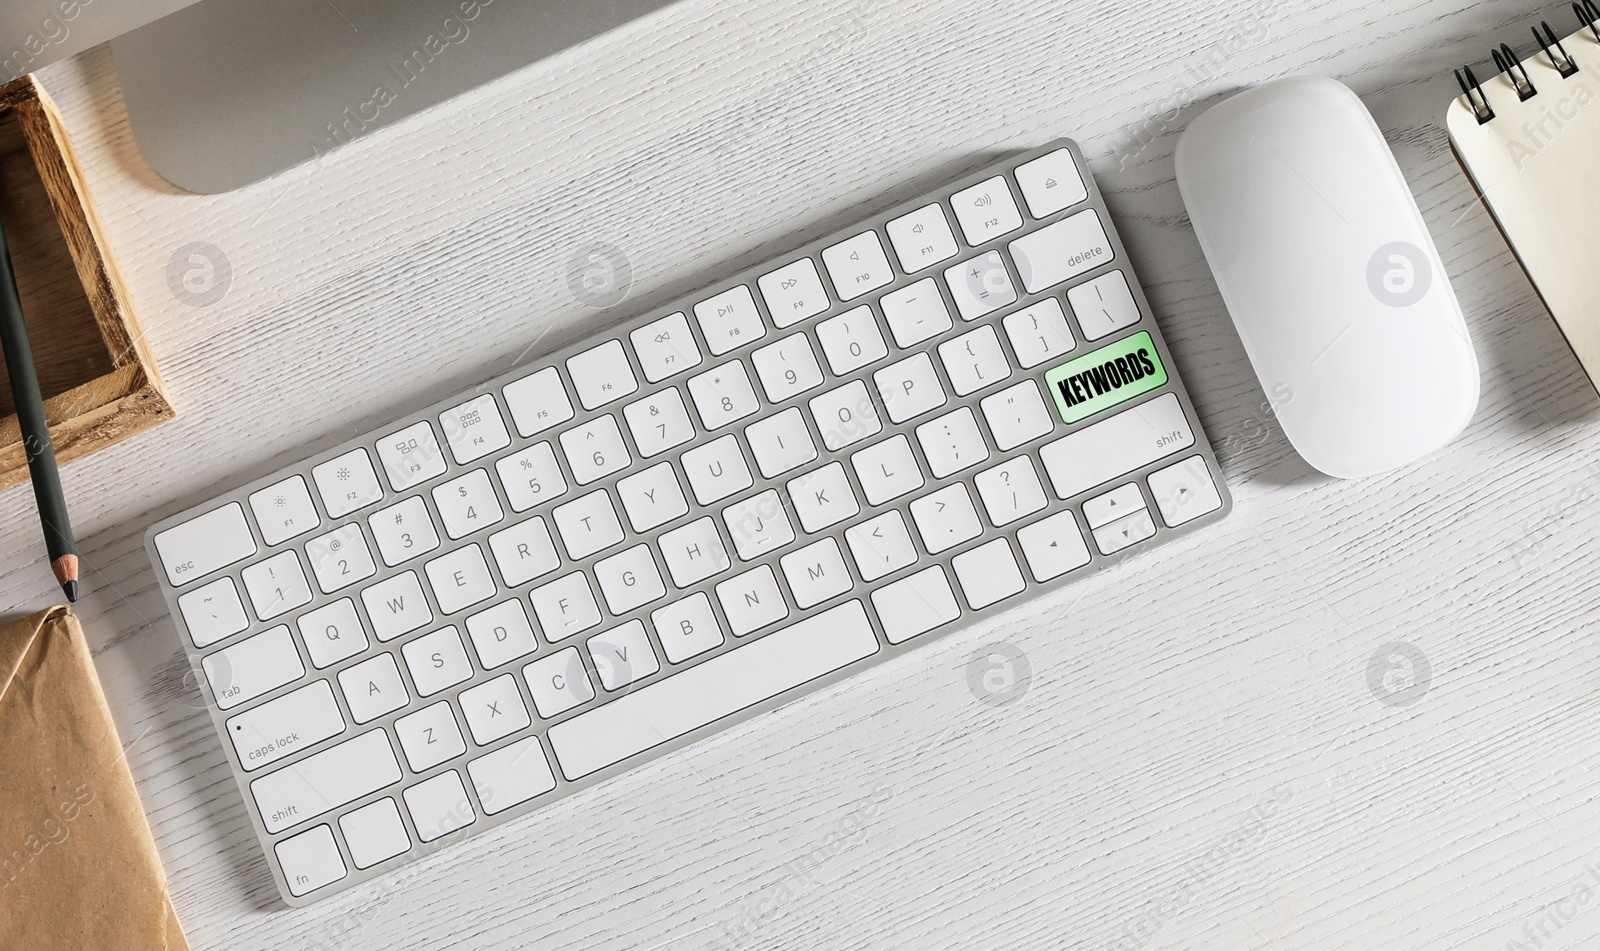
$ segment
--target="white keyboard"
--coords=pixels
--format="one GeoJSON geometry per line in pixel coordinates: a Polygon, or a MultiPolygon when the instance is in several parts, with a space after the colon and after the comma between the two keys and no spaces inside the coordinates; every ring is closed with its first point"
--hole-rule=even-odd
{"type": "Polygon", "coordinates": [[[315,901],[473,833],[528,812],[867,666],[1227,513],[1231,499],[1139,285],[1075,144],[1066,141],[990,168],[867,221],[153,526],[145,539],[281,893],[292,906],[315,901]]]}

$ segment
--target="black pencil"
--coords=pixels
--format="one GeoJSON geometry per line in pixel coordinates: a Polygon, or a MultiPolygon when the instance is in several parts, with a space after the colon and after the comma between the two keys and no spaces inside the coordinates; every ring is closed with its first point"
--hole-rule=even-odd
{"type": "Polygon", "coordinates": [[[75,602],[78,597],[78,559],[45,412],[3,224],[0,222],[0,340],[10,381],[34,491],[53,572],[69,602],[75,602]]]}

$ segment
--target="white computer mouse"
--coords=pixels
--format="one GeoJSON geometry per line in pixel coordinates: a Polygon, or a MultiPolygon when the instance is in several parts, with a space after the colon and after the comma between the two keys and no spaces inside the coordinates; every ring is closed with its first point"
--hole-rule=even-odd
{"type": "Polygon", "coordinates": [[[1423,458],[1451,441],[1470,421],[1479,397],[1479,368],[1460,308],[1414,199],[1376,123],[1354,92],[1330,78],[1295,77],[1242,92],[1194,119],[1181,138],[1176,155],[1176,178],[1201,246],[1257,375],[1290,442],[1308,463],[1332,477],[1355,478],[1381,473],[1423,458]]]}

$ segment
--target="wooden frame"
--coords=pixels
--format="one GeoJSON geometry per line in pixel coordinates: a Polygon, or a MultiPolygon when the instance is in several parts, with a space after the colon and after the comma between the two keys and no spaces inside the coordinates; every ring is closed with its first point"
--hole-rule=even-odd
{"type": "MultiPolygon", "coordinates": [[[[175,414],[131,305],[131,300],[56,108],[45,91],[30,74],[0,88],[0,144],[0,161],[7,165],[0,182],[9,217],[26,234],[11,234],[13,257],[57,457],[63,464],[171,418],[175,414]],[[37,176],[26,173],[18,134],[37,176]]],[[[0,489],[25,480],[28,476],[20,431],[6,383],[0,386],[6,415],[0,418],[0,489]]]]}

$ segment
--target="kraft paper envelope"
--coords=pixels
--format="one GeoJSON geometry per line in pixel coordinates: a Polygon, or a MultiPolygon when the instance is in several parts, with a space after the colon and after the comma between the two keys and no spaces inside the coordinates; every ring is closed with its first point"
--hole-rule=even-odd
{"type": "Polygon", "coordinates": [[[64,604],[0,627],[0,949],[99,951],[188,951],[167,891],[165,876],[78,620],[64,604]]]}

